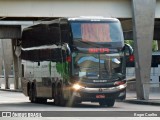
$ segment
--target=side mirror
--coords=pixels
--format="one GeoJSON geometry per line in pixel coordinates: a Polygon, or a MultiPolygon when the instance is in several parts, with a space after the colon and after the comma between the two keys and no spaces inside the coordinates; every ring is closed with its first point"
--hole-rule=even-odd
{"type": "Polygon", "coordinates": [[[130,44],[125,44],[124,48],[123,49],[124,53],[125,51],[126,56],[128,56],[128,62],[134,62],[134,55],[132,46],[128,45],[130,44]]]}
{"type": "Polygon", "coordinates": [[[133,55],[133,49],[131,45],[127,44],[125,44],[124,49],[124,50],[129,52],[129,55],[133,55]]]}

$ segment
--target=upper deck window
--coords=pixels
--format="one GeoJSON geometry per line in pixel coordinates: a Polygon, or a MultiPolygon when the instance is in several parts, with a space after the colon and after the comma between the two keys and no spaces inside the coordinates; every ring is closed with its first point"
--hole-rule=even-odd
{"type": "Polygon", "coordinates": [[[91,42],[110,42],[111,40],[110,36],[109,25],[107,24],[100,24],[102,23],[98,24],[87,23],[85,24],[81,24],[81,31],[82,41],[91,42]]]}
{"type": "Polygon", "coordinates": [[[77,41],[78,40],[85,42],[115,42],[122,41],[122,30],[119,22],[115,21],[70,21],[71,23],[71,27],[72,31],[73,39],[77,41]]]}

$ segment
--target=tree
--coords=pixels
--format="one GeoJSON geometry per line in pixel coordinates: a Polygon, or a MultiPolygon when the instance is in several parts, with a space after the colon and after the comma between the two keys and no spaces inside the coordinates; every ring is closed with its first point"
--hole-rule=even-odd
{"type": "MultiPolygon", "coordinates": [[[[156,51],[158,48],[157,42],[158,41],[154,40],[152,42],[152,51],[156,51]]],[[[134,41],[132,40],[125,40],[125,43],[131,45],[134,49],[134,41]]]]}

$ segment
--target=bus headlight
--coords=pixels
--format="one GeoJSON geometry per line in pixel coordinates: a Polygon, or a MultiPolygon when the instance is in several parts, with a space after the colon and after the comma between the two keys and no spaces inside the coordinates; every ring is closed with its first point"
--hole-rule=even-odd
{"type": "Polygon", "coordinates": [[[119,89],[123,89],[127,86],[123,85],[121,85],[117,87],[119,87],[119,89]]]}
{"type": "Polygon", "coordinates": [[[75,90],[78,90],[84,87],[82,87],[82,86],[78,84],[75,84],[71,87],[75,90]]]}

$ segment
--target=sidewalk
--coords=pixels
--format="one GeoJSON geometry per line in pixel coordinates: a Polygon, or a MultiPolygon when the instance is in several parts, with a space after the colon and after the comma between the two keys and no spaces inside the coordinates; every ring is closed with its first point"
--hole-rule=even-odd
{"type": "Polygon", "coordinates": [[[151,92],[149,96],[149,100],[137,100],[136,93],[137,92],[128,92],[127,90],[126,100],[124,100],[124,102],[136,104],[151,105],[155,105],[160,106],[160,91],[159,93],[157,92],[151,92]]]}
{"type": "Polygon", "coordinates": [[[22,92],[22,90],[20,89],[14,89],[14,84],[11,84],[9,85],[10,89],[5,89],[5,85],[4,84],[0,84],[0,90],[3,91],[18,92],[22,92]]]}
{"type": "Polygon", "coordinates": [[[4,91],[17,92],[22,92],[22,90],[20,89],[14,90],[16,89],[8,89],[0,88],[0,91],[4,91]]]}

